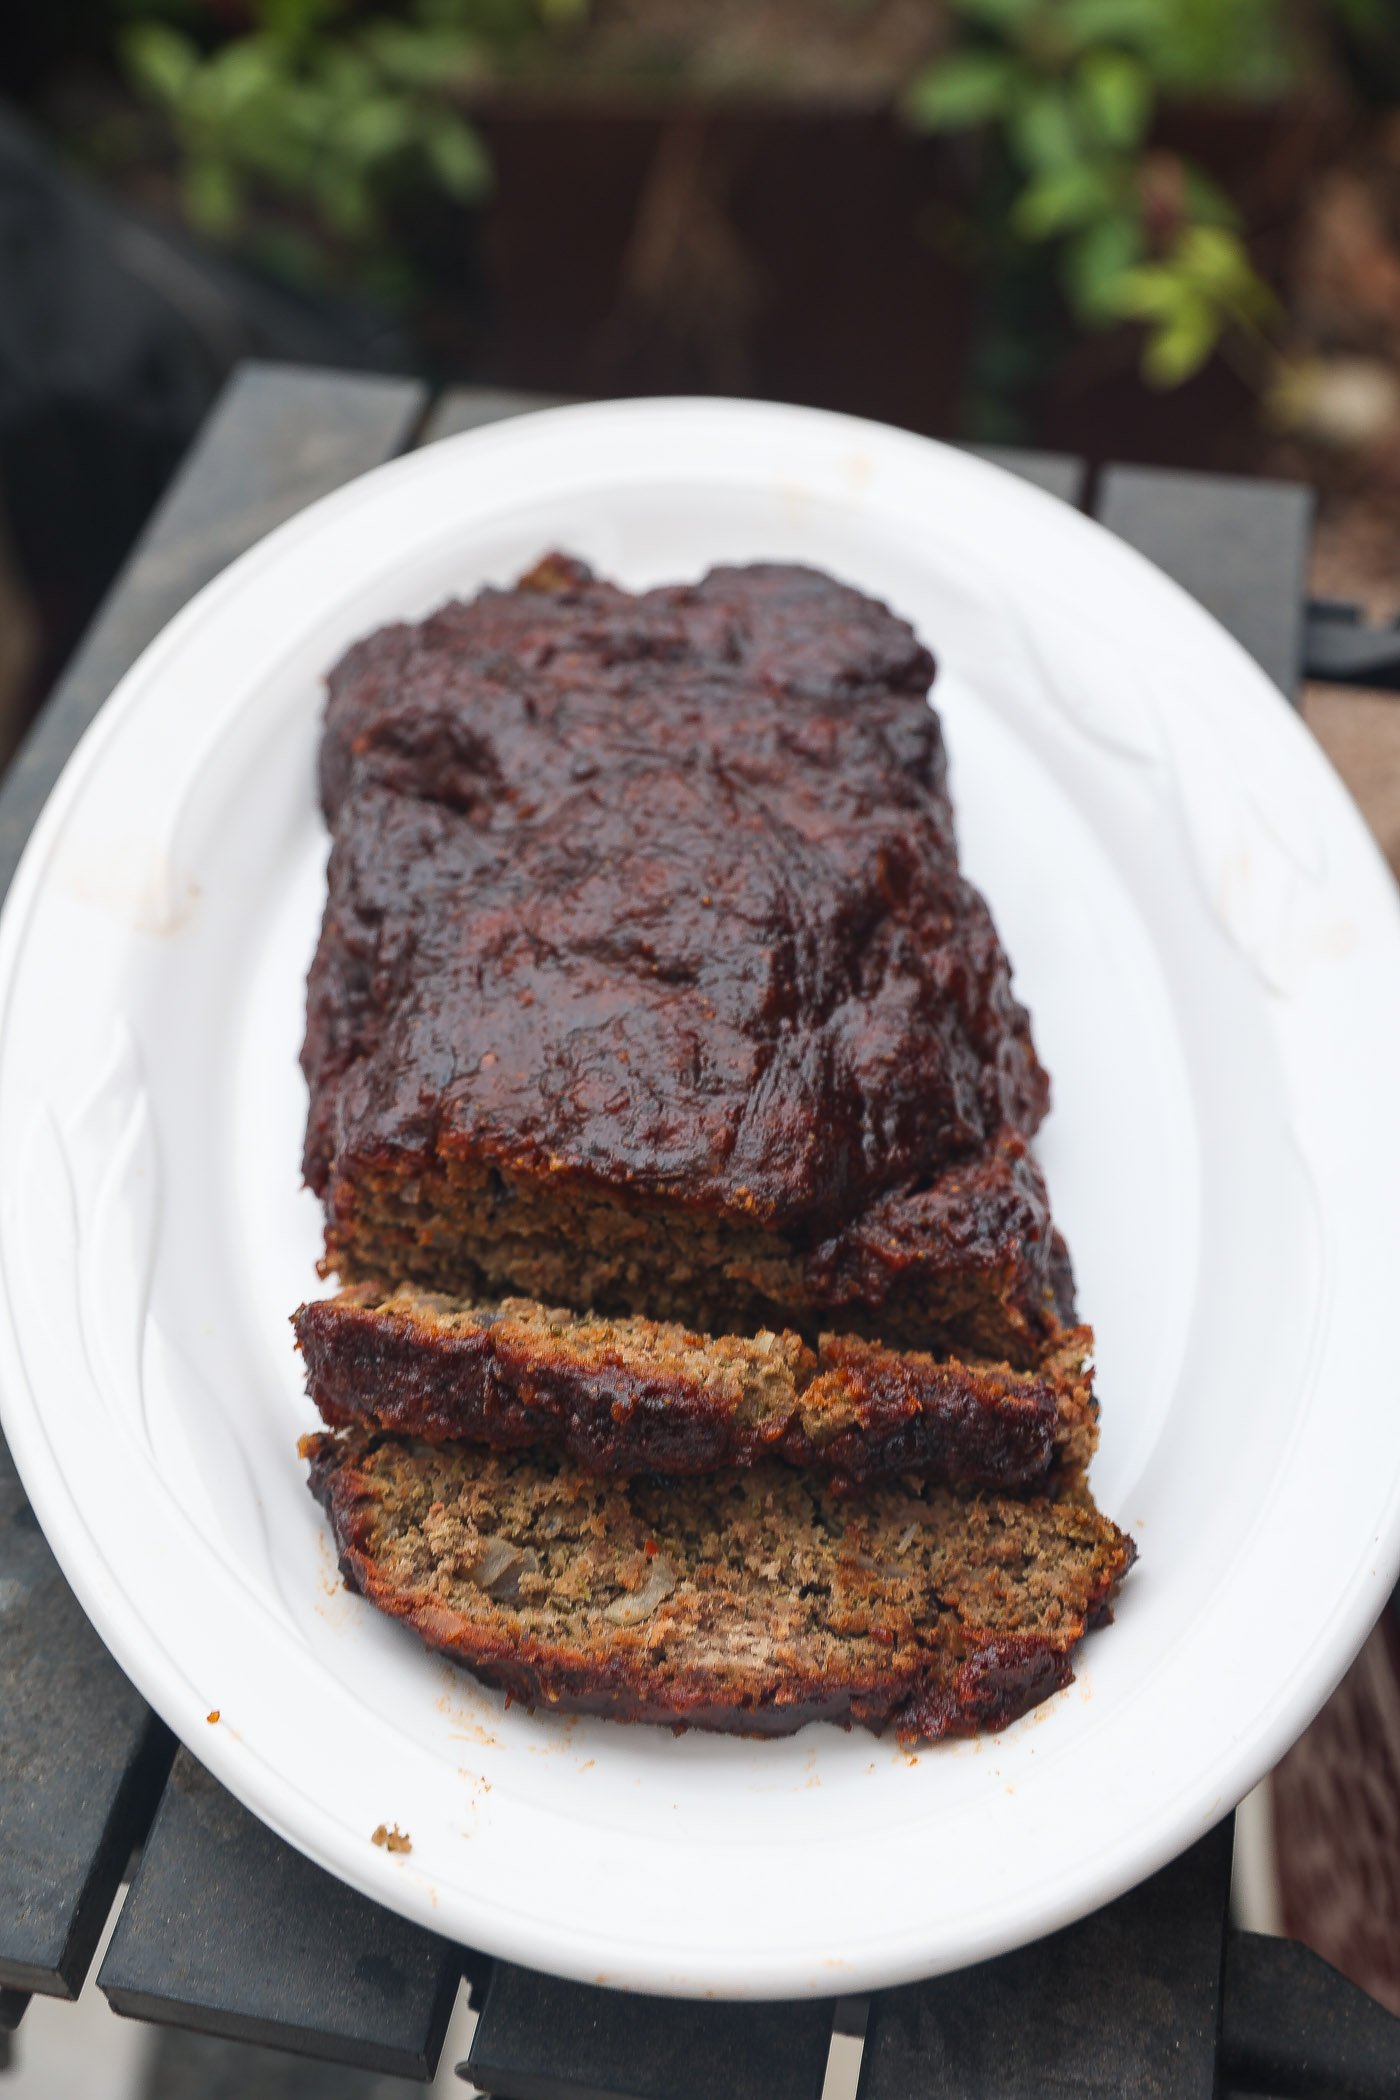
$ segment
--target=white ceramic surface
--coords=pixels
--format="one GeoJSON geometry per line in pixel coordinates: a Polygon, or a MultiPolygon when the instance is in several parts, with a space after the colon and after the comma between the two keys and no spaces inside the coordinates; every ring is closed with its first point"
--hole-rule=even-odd
{"type": "Polygon", "coordinates": [[[1400,1269],[1400,942],[1392,881],[1309,736],[1242,651],[1170,583],[1092,524],[987,464],[896,432],[804,410],[652,401],[545,413],[431,447],[353,483],[275,533],[200,595],[140,659],[80,746],[35,830],[0,927],[0,1413],[23,1479],[70,1581],[118,1659],[182,1739],[259,1815],[335,1873],[425,1924],[507,1957],[582,1978],[672,1992],[772,1995],[850,1991],[974,1960],[1057,1926],[1118,1892],[1204,1832],[1274,1760],[1329,1692],[1385,1599],[1400,1560],[1400,1411],[1394,1390],[1391,1298],[1400,1269]],[[317,1285],[318,1207],[299,1187],[301,990],[320,915],[325,843],[312,794],[322,672],[354,636],[519,570],[557,544],[631,586],[696,575],[715,560],[801,558],[887,598],[934,646],[967,869],[991,899],[1056,1090],[1040,1149],[1098,1338],[1104,1434],[1095,1487],[1142,1549],[1113,1626],[1086,1644],[1076,1685],[1000,1737],[906,1755],[894,1743],[818,1727],[776,1744],[685,1736],[512,1710],[342,1590],[294,1446],[310,1424],[286,1316],[317,1285]],[[370,1844],[382,1821],[412,1833],[407,1856],[370,1844]]]}

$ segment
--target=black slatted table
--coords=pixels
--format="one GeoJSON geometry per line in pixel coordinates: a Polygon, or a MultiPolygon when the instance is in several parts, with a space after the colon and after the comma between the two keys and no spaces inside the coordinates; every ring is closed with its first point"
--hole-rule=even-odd
{"type": "MultiPolygon", "coordinates": [[[[486,2092],[536,2100],[819,2100],[835,2029],[862,2038],[861,2100],[1029,2100],[1032,2095],[1152,2095],[1164,2100],[1209,2100],[1217,2092],[1353,2097],[1400,2093],[1400,2025],[1300,1947],[1227,1930],[1232,1825],[1229,1819],[1156,1877],[1078,1925],[976,1969],[855,2001],[737,2006],[632,1998],[547,1978],[448,1944],[351,1893],[266,1831],[173,1742],[108,1657],[63,1583],[0,1443],[0,2066],[32,1992],[75,1997],[134,1851],[140,1862],[97,1981],[119,2013],[419,2081],[434,2073],[453,1999],[465,1974],[480,2012],[467,2072],[486,2092]]],[[[35,816],[78,737],[130,662],[188,597],[254,540],[320,494],[409,447],[543,405],[539,397],[472,388],[431,403],[415,383],[253,365],[236,374],[0,789],[0,888],[7,884],[35,816]]],[[[1332,676],[1400,683],[1400,640],[1359,628],[1346,608],[1304,605],[1309,501],[1296,487],[1122,468],[1097,478],[1096,514],[1206,602],[1291,697],[1308,647],[1332,676]]],[[[997,451],[989,455],[1073,505],[1082,503],[1089,478],[1074,460],[997,451]]]]}

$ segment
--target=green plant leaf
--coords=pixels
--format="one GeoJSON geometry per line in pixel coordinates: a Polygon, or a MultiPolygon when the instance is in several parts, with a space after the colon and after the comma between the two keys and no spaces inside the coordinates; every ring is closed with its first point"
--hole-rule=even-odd
{"type": "Polygon", "coordinates": [[[901,107],[905,120],[917,129],[932,131],[960,129],[979,125],[1005,112],[1015,77],[1015,68],[1007,54],[969,50],[932,64],[917,75],[903,97],[901,107]]]}
{"type": "Polygon", "coordinates": [[[287,83],[239,111],[235,120],[222,122],[212,133],[242,166],[257,172],[290,197],[305,193],[315,169],[327,149],[327,139],[332,130],[329,110],[322,97],[309,87],[287,83]]]}
{"type": "Polygon", "coordinates": [[[1241,238],[1231,230],[1215,225],[1192,225],[1182,231],[1172,258],[1177,268],[1209,296],[1241,311],[1261,314],[1274,308],[1273,294],[1256,273],[1241,238]]]}
{"type": "Polygon", "coordinates": [[[1123,210],[1089,224],[1066,241],[1061,267],[1062,281],[1072,309],[1083,321],[1100,326],[1123,315],[1120,297],[1122,284],[1141,259],[1143,238],[1140,220],[1135,212],[1123,210]]]}
{"type": "Polygon", "coordinates": [[[1141,366],[1144,376],[1152,385],[1166,389],[1182,384],[1204,366],[1218,345],[1223,329],[1223,318],[1203,299],[1182,307],[1174,319],[1153,330],[1144,348],[1141,366]]]}
{"type": "Polygon", "coordinates": [[[425,134],[423,142],[431,166],[442,190],[461,203],[475,203],[489,191],[491,179],[490,161],[476,131],[462,118],[445,112],[425,134]]]}
{"type": "Polygon", "coordinates": [[[1105,49],[1088,52],[1080,61],[1075,76],[1078,103],[1095,135],[1105,144],[1125,151],[1139,146],[1147,131],[1155,95],[1150,73],[1140,60],[1123,52],[1105,49]]]}
{"type": "Polygon", "coordinates": [[[1166,323],[1174,321],[1185,306],[1199,302],[1199,294],[1167,263],[1147,263],[1128,270],[1120,278],[1115,296],[1117,310],[1123,317],[1166,323]]]}
{"type": "Polygon", "coordinates": [[[1192,225],[1184,228],[1177,242],[1174,259],[1183,270],[1206,286],[1218,289],[1227,287],[1238,278],[1242,268],[1247,272],[1249,265],[1242,243],[1234,232],[1216,225],[1192,225]]]}
{"type": "Polygon", "coordinates": [[[1185,276],[1235,319],[1260,324],[1276,320],[1281,310],[1277,295],[1255,269],[1243,242],[1231,231],[1213,227],[1188,227],[1179,239],[1174,259],[1185,276]]]}
{"type": "Polygon", "coordinates": [[[345,108],[351,108],[375,93],[377,84],[374,67],[364,51],[337,39],[327,39],[319,46],[315,74],[316,80],[326,94],[345,108]]]}
{"type": "Polygon", "coordinates": [[[1180,0],[1064,0],[1058,15],[1062,30],[1077,50],[1112,44],[1140,50],[1151,50],[1163,35],[1170,32],[1180,0]]]}
{"type": "Polygon", "coordinates": [[[479,41],[465,29],[418,27],[387,19],[368,22],[361,33],[361,46],[380,74],[404,86],[443,90],[472,81],[484,71],[483,49],[479,41]]]}
{"type": "Polygon", "coordinates": [[[1014,154],[1027,173],[1040,175],[1069,168],[1081,162],[1084,149],[1068,92],[1057,85],[1036,87],[1018,97],[1009,115],[1008,136],[1014,154]]]}
{"type": "Polygon", "coordinates": [[[416,135],[416,116],[412,103],[405,96],[381,92],[367,97],[346,111],[336,129],[336,149],[358,164],[365,165],[386,159],[410,144],[416,135]]]}
{"type": "Polygon", "coordinates": [[[252,11],[259,28],[290,55],[305,49],[315,38],[318,32],[331,24],[342,10],[341,0],[254,0],[252,11]]]}
{"type": "Polygon", "coordinates": [[[226,44],[204,63],[200,85],[205,109],[218,112],[225,122],[238,121],[240,113],[249,105],[270,93],[277,94],[286,84],[285,62],[274,46],[260,37],[247,37],[226,44]]]}
{"type": "Polygon", "coordinates": [[[1159,90],[1175,94],[1220,94],[1261,99],[1278,95],[1298,80],[1304,46],[1298,34],[1297,11],[1278,0],[1174,0],[1150,54],[1159,90]]]}
{"type": "Polygon", "coordinates": [[[1079,163],[1036,177],[1021,193],[1011,211],[1012,227],[1026,240],[1037,241],[1054,237],[1084,226],[1113,205],[1115,192],[1101,170],[1092,164],[1079,163]]]}
{"type": "Polygon", "coordinates": [[[191,40],[166,24],[150,21],[133,25],[121,38],[120,53],[125,72],[135,87],[148,97],[170,109],[178,109],[183,102],[191,82],[200,67],[200,55],[191,40]]]}
{"type": "Polygon", "coordinates": [[[241,189],[234,171],[225,160],[198,157],[192,159],[185,168],[181,186],[183,205],[191,224],[204,233],[217,238],[226,237],[238,228],[242,212],[241,189]]]}

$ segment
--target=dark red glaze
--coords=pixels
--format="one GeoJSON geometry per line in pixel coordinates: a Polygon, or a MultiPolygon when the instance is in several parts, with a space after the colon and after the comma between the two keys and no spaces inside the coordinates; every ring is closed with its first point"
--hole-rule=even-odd
{"type": "MultiPolygon", "coordinates": [[[[948,1735],[974,1735],[1003,1728],[1073,1680],[1072,1651],[1033,1634],[1003,1634],[990,1636],[961,1664],[951,1684],[922,1688],[909,1699],[896,1724],[902,1734],[933,1739],[948,1735]]],[[[1105,1597],[1086,1621],[1086,1627],[1111,1617],[1111,1606],[1105,1597]]]]}
{"type": "Polygon", "coordinates": [[[855,1408],[857,1423],[817,1445],[799,1424],[784,1440],[782,1455],[797,1465],[818,1466],[846,1488],[907,1473],[953,1484],[1023,1490],[1044,1484],[1056,1458],[1055,1432],[1063,1410],[1077,1409],[1078,1394],[1074,1384],[1012,1372],[1007,1366],[942,1362],[831,1336],[822,1338],[820,1372],[840,1382],[855,1408]]]}
{"type": "Polygon", "coordinates": [[[879,604],[812,570],[763,564],[632,597],[556,556],[521,587],[447,605],[421,625],[386,628],[353,648],[331,676],[321,787],[334,835],[325,926],[311,975],[304,1064],[311,1091],[305,1174],[326,1202],[332,1255],[369,1172],[407,1177],[453,1157],[495,1170],[503,1200],[523,1181],[618,1194],[635,1211],[654,1206],[761,1231],[798,1259],[804,1306],[880,1309],[897,1285],[962,1276],[971,1292],[1015,1301],[1033,1326],[1055,1286],[1048,1199],[1027,1146],[1049,1094],[986,904],[959,874],[939,724],[926,701],[934,663],[908,626],[879,604]]]}
{"type": "Polygon", "coordinates": [[[904,1356],[869,1344],[826,1337],[801,1390],[823,1379],[839,1383],[849,1423],[835,1435],[820,1434],[820,1414],[802,1409],[797,1391],[788,1410],[748,1419],[701,1379],[615,1357],[581,1364],[565,1342],[527,1344],[497,1322],[463,1334],[393,1306],[357,1302],[355,1292],[301,1306],[293,1322],[306,1365],[308,1393],[328,1427],[366,1426],[436,1442],[469,1441],[500,1449],[555,1447],[595,1474],[690,1474],[750,1465],[774,1454],[848,1486],[910,1472],[953,1484],[1019,1489],[1044,1483],[1054,1461],[1056,1424],[1084,1410],[1076,1381],[1016,1372],[1002,1366],[904,1356]]]}

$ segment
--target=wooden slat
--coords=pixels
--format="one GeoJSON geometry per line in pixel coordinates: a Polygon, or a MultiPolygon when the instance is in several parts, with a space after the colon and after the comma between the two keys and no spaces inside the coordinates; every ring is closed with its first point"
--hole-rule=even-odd
{"type": "MultiPolygon", "coordinates": [[[[144,1833],[171,1755],[171,1741],[105,1653],[61,1579],[0,1442],[0,1985],[72,1996],[80,1987],[133,1844],[144,1833]]],[[[0,888],[7,886],[34,818],[76,741],[128,665],[192,593],[262,534],[317,496],[385,458],[408,437],[422,412],[423,390],[413,384],[252,365],[233,379],[0,788],[0,888]]]]}
{"type": "Polygon", "coordinates": [[[1116,466],[1105,472],[1096,508],[1100,521],[1162,568],[1212,612],[1251,653],[1285,694],[1295,699],[1301,668],[1305,610],[1305,583],[1312,510],[1311,494],[1298,485],[1116,466]]]}
{"type": "MultiPolygon", "coordinates": [[[[422,2100],[422,2084],[378,2071],[364,2071],[271,2049],[167,2027],[149,2037],[153,2044],[144,2067],[138,2100],[422,2100]]],[[[464,2100],[470,2100],[466,2087],[451,2087],[464,2100]]],[[[81,2092],[74,2100],[89,2100],[81,2092]]]]}
{"type": "Polygon", "coordinates": [[[1326,2100],[1326,2096],[1346,2095],[1346,2100],[1393,2100],[1400,2091],[1400,2020],[1304,1946],[1288,1940],[1232,1931],[1227,1940],[1220,2066],[1226,2082],[1244,2092],[1273,2095],[1275,2100],[1326,2100]]]}
{"type": "Polygon", "coordinates": [[[1079,1923],[1033,1945],[975,1968],[874,1997],[861,2072],[860,2100],[931,2100],[935,2095],[964,2100],[1041,2100],[1048,2093],[1118,2100],[1121,2095],[1151,2094],[1155,2100],[1213,2100],[1220,1999],[1220,1979],[1231,1861],[1232,1818],[1143,1886],[1079,1923]]]}
{"type": "Polygon", "coordinates": [[[540,409],[568,405],[568,397],[483,387],[451,389],[438,402],[426,420],[421,441],[427,443],[540,409]]]}
{"type": "Polygon", "coordinates": [[[517,2100],[819,2100],[829,2054],[834,2007],[831,2001],[740,2004],[639,1997],[555,1979],[499,1962],[493,1968],[464,2074],[483,2091],[517,2100]]]}
{"type": "Polygon", "coordinates": [[[1355,603],[1312,597],[1306,609],[1304,644],[1304,673],[1311,680],[1393,693],[1400,692],[1400,621],[1373,623],[1363,617],[1362,608],[1355,603]]]}
{"type": "Polygon", "coordinates": [[[146,1826],[171,1755],[172,1741],[109,1657],[68,1589],[29,1508],[6,1450],[0,1442],[0,1986],[72,1998],[79,1991],[130,1853],[146,1826]]]}
{"type": "Polygon", "coordinates": [[[462,1957],[455,1947],[367,1901],[278,1839],[181,1749],[98,1976],[99,1986],[120,2013],[407,2077],[428,2078],[434,2071],[462,1971],[462,1957]]]}
{"type": "Polygon", "coordinates": [[[192,595],[256,540],[315,499],[402,449],[422,414],[426,391],[414,382],[249,363],[230,381],[4,780],[0,795],[0,894],[7,886],[30,829],[68,755],[108,694],[135,658],[192,595]]]}
{"type": "Polygon", "coordinates": [[[1082,503],[1087,476],[1083,462],[1068,456],[1026,449],[997,446],[978,446],[969,448],[978,456],[1013,473],[1076,507],[1082,503]]]}

